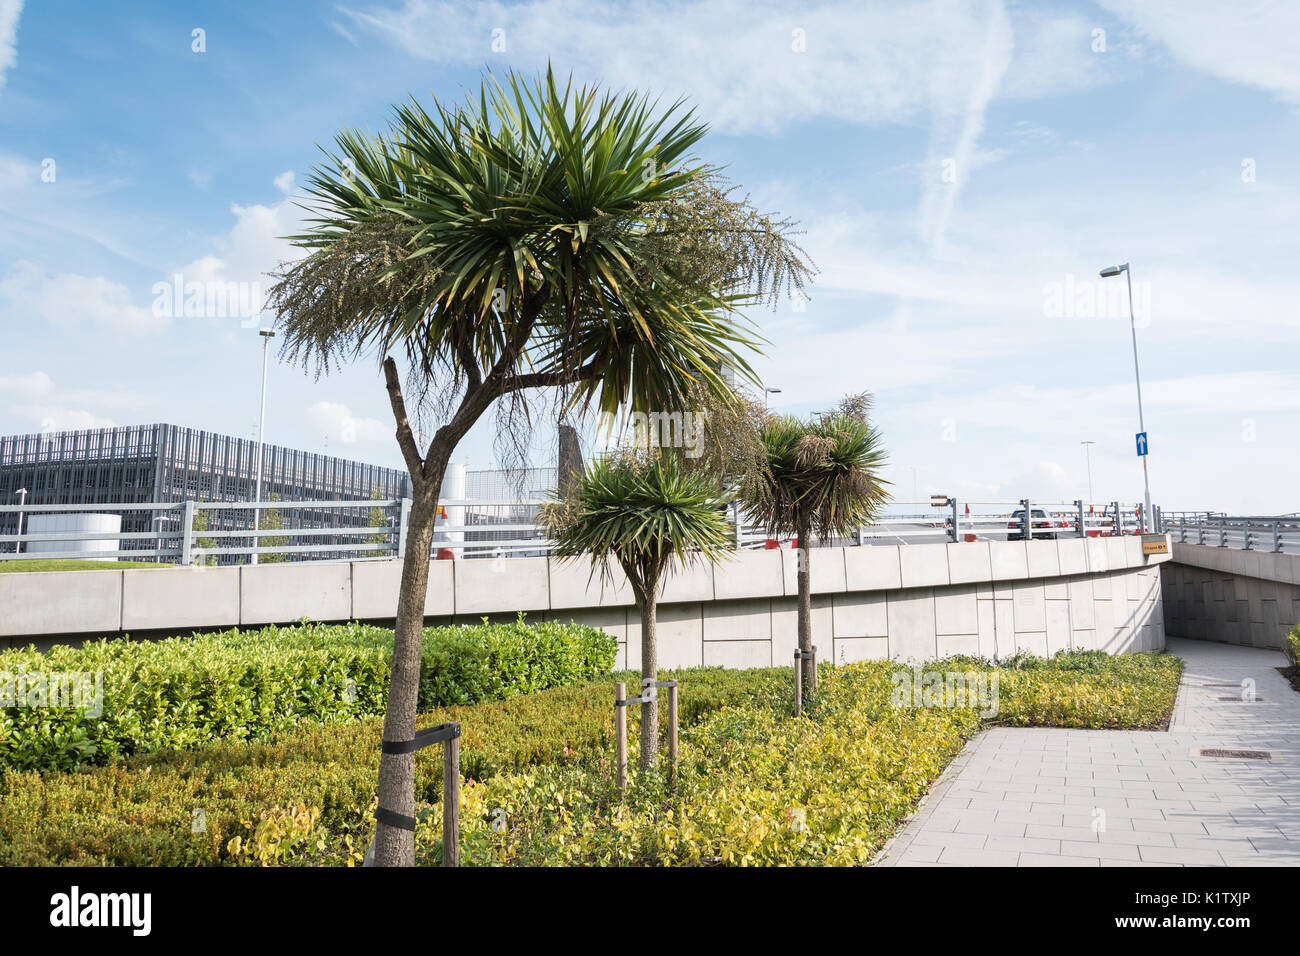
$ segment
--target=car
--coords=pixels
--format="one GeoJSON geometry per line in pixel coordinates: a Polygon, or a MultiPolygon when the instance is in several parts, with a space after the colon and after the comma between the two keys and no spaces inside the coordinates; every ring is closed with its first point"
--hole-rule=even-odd
{"type": "MultiPolygon", "coordinates": [[[[1056,526],[1046,512],[1041,509],[1035,508],[1031,512],[1032,527],[1036,530],[1032,537],[1036,539],[1057,539],[1056,531],[1040,532],[1036,529],[1051,529],[1056,526]]],[[[1024,540],[1023,528],[1025,513],[1025,509],[1017,509],[1011,515],[1011,520],[1007,526],[1009,530],[1007,541],[1013,541],[1024,540]]]]}

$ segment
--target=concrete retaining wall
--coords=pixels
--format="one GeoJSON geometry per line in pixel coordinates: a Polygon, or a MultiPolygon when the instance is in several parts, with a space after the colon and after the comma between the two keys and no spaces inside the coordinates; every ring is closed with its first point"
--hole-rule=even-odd
{"type": "MultiPolygon", "coordinates": [[[[1143,556],[1139,537],[814,549],[810,556],[814,625],[820,655],[842,661],[882,657],[918,659],[961,653],[1004,656],[1024,650],[1047,655],[1066,648],[1102,649],[1113,652],[1161,649],[1165,635],[1158,564],[1169,556],[1143,556]]],[[[32,639],[293,622],[299,619],[391,621],[396,606],[401,561],[0,574],[0,639],[17,645],[32,639]]],[[[791,659],[796,639],[796,553],[785,551],[742,552],[716,567],[696,566],[671,576],[665,585],[659,615],[660,663],[666,667],[713,665],[736,667],[783,665],[791,659]]],[[[602,582],[586,564],[546,558],[433,562],[426,597],[430,622],[512,618],[520,609],[537,618],[571,619],[605,629],[620,641],[620,666],[640,666],[640,623],[626,579],[602,582]]]]}
{"type": "Polygon", "coordinates": [[[1300,555],[1283,554],[1190,544],[1173,543],[1172,560],[1161,567],[1166,629],[1170,635],[1268,648],[1284,648],[1286,634],[1300,622],[1300,555]]]}

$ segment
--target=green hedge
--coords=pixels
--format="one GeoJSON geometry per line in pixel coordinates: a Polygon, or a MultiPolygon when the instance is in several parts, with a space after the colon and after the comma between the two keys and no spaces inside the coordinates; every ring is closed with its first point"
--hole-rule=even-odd
{"type": "MultiPolygon", "coordinates": [[[[375,794],[382,720],[373,718],[350,723],[306,726],[258,742],[213,744],[194,751],[170,751],[133,757],[112,766],[69,772],[11,772],[0,779],[0,865],[206,865],[231,860],[228,842],[273,809],[302,806],[321,811],[317,823],[340,847],[352,836],[367,843],[374,824],[368,818],[375,794]],[[193,833],[194,810],[203,810],[203,830],[193,833]]],[[[474,706],[443,708],[420,716],[420,728],[455,719],[462,724],[462,774],[475,782],[541,765],[596,761],[612,746],[614,685],[611,677],[597,683],[557,689],[474,706]]],[[[791,669],[754,671],[704,669],[672,674],[682,680],[679,704],[680,723],[685,729],[729,704],[753,703],[771,711],[787,708],[791,669]]],[[[422,805],[437,803],[441,793],[441,761],[435,748],[416,757],[416,795],[422,805]]],[[[628,713],[634,755],[639,707],[628,713]]],[[[612,675],[635,683],[637,675],[612,675]]]]}
{"type": "MultiPolygon", "coordinates": [[[[90,642],[80,648],[60,645],[42,654],[33,648],[0,653],[0,705],[9,703],[5,692],[39,706],[5,706],[0,712],[0,774],[7,769],[73,769],[167,748],[190,749],[219,740],[254,740],[299,724],[346,721],[384,713],[393,638],[391,630],[354,623],[222,632],[143,643],[121,638],[90,642]],[[102,709],[40,706],[40,683],[27,685],[32,678],[52,674],[102,674],[102,709]]],[[[610,672],[616,658],[617,640],[599,630],[570,623],[526,623],[522,619],[510,624],[429,628],[424,635],[420,688],[420,709],[498,699],[586,681],[610,672]]]]}
{"type": "Polygon", "coordinates": [[[1300,665],[1300,623],[1291,630],[1287,636],[1287,641],[1286,652],[1293,665],[1300,665]]]}

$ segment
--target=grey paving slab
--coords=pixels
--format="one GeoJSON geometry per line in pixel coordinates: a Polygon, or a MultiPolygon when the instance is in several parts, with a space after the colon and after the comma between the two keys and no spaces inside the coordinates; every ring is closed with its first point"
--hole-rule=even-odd
{"type": "Polygon", "coordinates": [[[1049,866],[1300,866],[1300,697],[1275,669],[1287,662],[1278,651],[1171,638],[1167,649],[1187,662],[1168,732],[996,728],[971,740],[928,794],[915,814],[881,852],[874,865],[1049,866]],[[1269,751],[1271,760],[1251,760],[1202,755],[1202,749],[1269,751]]]}

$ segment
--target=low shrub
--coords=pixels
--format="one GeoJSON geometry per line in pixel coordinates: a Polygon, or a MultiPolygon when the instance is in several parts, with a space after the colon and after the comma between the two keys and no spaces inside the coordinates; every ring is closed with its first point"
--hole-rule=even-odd
{"type": "MultiPolygon", "coordinates": [[[[361,624],[325,625],[305,623],[295,627],[223,632],[147,642],[119,638],[89,642],[82,647],[58,646],[43,653],[30,648],[0,654],[0,769],[71,769],[164,749],[190,749],[219,740],[255,740],[299,724],[346,721],[384,713],[393,638],[391,630],[361,624]],[[52,674],[101,675],[97,703],[89,695],[76,706],[45,706],[56,685],[41,680],[52,674]]],[[[600,630],[569,623],[527,623],[522,619],[510,624],[429,628],[424,634],[420,708],[506,699],[517,694],[588,681],[611,670],[617,653],[617,640],[600,630]]]]}
{"type": "Polygon", "coordinates": [[[1288,634],[1286,640],[1286,652],[1293,666],[1300,666],[1300,624],[1297,624],[1288,634]]]}
{"type": "MultiPolygon", "coordinates": [[[[302,807],[319,811],[310,833],[331,833],[332,862],[343,862],[353,837],[363,852],[370,837],[383,720],[371,718],[347,723],[303,726],[260,741],[212,744],[193,751],[172,750],[134,756],[110,766],[70,772],[11,772],[0,778],[0,865],[209,865],[223,861],[260,862],[272,838],[259,851],[257,832],[265,811],[280,821],[269,829],[283,828],[285,808],[302,807]],[[244,838],[236,851],[228,845],[237,836],[244,838]],[[195,816],[203,820],[196,833],[195,816]]],[[[475,781],[544,764],[596,760],[612,748],[614,687],[611,679],[579,686],[558,688],[503,701],[437,709],[419,717],[420,728],[454,720],[462,723],[462,775],[475,781]]],[[[729,704],[775,700],[792,681],[791,671],[731,671],[705,669],[672,675],[683,679],[679,704],[680,725],[686,727],[729,704]]],[[[417,800],[426,806],[440,801],[442,781],[437,747],[416,756],[417,800]]],[[[315,837],[308,839],[297,829],[299,851],[315,860],[315,837]]],[[[639,709],[632,708],[628,718],[634,754],[639,709]]]]}
{"type": "MultiPolygon", "coordinates": [[[[1159,655],[1070,654],[1006,667],[964,657],[926,664],[920,673],[976,672],[998,680],[996,713],[987,718],[974,706],[899,705],[897,687],[908,669],[885,660],[822,668],[820,694],[811,715],[790,719],[790,668],[751,671],[693,670],[674,674],[681,682],[681,762],[675,786],[668,788],[660,772],[637,775],[625,800],[614,790],[612,681],[565,688],[425,714],[421,726],[456,720],[462,723],[461,861],[464,865],[556,864],[860,864],[870,859],[969,738],[989,721],[1069,727],[1153,726],[1172,708],[1182,661],[1159,655]]],[[[380,722],[374,719],[326,727],[308,726],[261,743],[212,745],[190,753],[171,751],[79,773],[12,773],[0,781],[0,864],[177,864],[350,865],[359,862],[372,834],[380,722]],[[194,833],[195,809],[202,809],[203,828],[194,833]]],[[[434,753],[416,760],[417,852],[420,862],[437,863],[441,853],[441,762],[434,753]]],[[[635,754],[638,707],[629,710],[630,752],[635,754]]]]}

